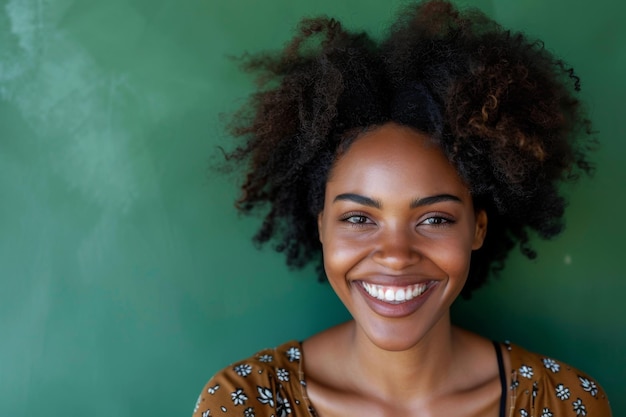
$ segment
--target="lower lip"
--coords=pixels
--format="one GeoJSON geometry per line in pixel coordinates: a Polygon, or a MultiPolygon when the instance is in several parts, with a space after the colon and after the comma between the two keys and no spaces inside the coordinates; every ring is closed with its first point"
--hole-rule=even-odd
{"type": "Polygon", "coordinates": [[[372,310],[378,314],[385,317],[396,318],[407,316],[418,310],[425,302],[433,291],[438,285],[436,281],[422,294],[408,301],[400,303],[389,303],[371,296],[363,287],[360,283],[354,283],[354,287],[363,295],[365,301],[372,310]]]}

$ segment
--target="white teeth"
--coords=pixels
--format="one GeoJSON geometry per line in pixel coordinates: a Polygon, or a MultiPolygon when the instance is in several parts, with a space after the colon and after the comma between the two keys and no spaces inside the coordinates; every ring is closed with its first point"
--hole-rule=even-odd
{"type": "Polygon", "coordinates": [[[402,303],[410,300],[424,293],[429,287],[428,283],[413,284],[406,287],[388,287],[362,282],[360,283],[369,295],[382,301],[394,303],[402,303]]]}

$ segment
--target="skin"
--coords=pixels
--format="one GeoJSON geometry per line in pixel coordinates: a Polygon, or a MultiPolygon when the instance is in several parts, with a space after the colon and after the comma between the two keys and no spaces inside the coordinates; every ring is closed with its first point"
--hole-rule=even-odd
{"type": "Polygon", "coordinates": [[[333,289],[352,315],[354,320],[314,336],[303,343],[308,396],[320,416],[498,416],[501,391],[495,352],[490,341],[450,325],[450,308],[467,279],[472,251],[481,247],[487,230],[487,217],[484,211],[475,211],[469,190],[442,152],[429,137],[410,128],[389,123],[368,131],[355,141],[333,166],[326,187],[324,207],[318,218],[319,235],[323,248],[325,270],[333,289]],[[362,283],[396,291],[419,284],[425,292],[407,302],[384,302],[368,294],[362,283]]]}

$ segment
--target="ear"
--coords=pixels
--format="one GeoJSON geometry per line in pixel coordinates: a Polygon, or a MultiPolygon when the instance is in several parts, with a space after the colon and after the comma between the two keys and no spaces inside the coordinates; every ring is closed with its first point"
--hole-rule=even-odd
{"type": "Polygon", "coordinates": [[[323,218],[323,211],[320,211],[317,218],[318,233],[320,242],[321,243],[323,244],[323,231],[322,233],[323,227],[322,228],[323,218]]]}
{"type": "Polygon", "coordinates": [[[476,250],[481,248],[486,237],[488,220],[485,210],[480,210],[476,212],[475,227],[474,240],[472,246],[472,250],[476,250]]]}

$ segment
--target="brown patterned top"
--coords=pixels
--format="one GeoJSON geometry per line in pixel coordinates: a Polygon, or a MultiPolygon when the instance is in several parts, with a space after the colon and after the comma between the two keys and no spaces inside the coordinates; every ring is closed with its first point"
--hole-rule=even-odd
{"type": "MultiPolygon", "coordinates": [[[[296,341],[290,341],[276,348],[263,350],[249,358],[235,363],[219,372],[210,379],[198,398],[193,417],[241,416],[246,417],[296,417],[300,416],[315,417],[316,413],[307,396],[301,345],[296,341]]],[[[501,410],[502,416],[516,417],[610,417],[611,413],[607,397],[598,383],[582,372],[566,364],[547,357],[529,352],[515,345],[503,343],[510,354],[512,374],[509,390],[509,411],[501,410]]]]}

